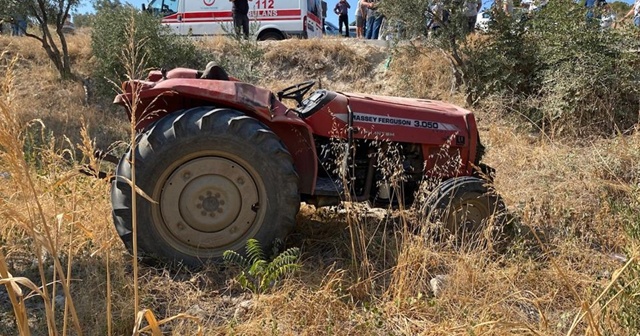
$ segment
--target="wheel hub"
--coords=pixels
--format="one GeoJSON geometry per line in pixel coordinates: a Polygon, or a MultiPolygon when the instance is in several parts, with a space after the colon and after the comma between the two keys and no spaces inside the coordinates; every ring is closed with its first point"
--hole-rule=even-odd
{"type": "Polygon", "coordinates": [[[233,223],[239,212],[242,205],[242,196],[236,185],[224,176],[210,174],[206,174],[191,179],[186,185],[179,196],[179,208],[182,216],[190,227],[201,232],[216,232],[221,230],[233,223]]]}
{"type": "MultiPolygon", "coordinates": [[[[224,201],[219,201],[218,199],[219,195],[215,197],[209,197],[205,198],[202,202],[202,204],[199,204],[204,210],[211,213],[211,215],[214,215],[216,211],[218,211],[219,207],[224,204],[224,201]]],[[[220,209],[220,213],[224,210],[220,209]]]]}
{"type": "Polygon", "coordinates": [[[253,205],[259,203],[259,191],[256,183],[248,171],[234,161],[219,157],[203,157],[186,162],[173,171],[164,184],[160,199],[160,211],[167,230],[173,238],[171,245],[213,249],[227,245],[240,238],[249,230],[256,219],[257,213],[253,209],[253,205]]]}
{"type": "Polygon", "coordinates": [[[482,227],[482,223],[490,214],[488,206],[481,198],[476,199],[468,199],[459,204],[453,211],[454,211],[450,217],[448,225],[450,231],[460,233],[464,232],[468,233],[473,232],[482,227]]]}

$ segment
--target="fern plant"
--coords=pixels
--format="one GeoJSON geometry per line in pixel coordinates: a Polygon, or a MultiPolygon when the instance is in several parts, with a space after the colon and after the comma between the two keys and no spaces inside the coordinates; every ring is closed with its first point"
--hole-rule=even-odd
{"type": "Polygon", "coordinates": [[[298,261],[300,252],[298,248],[290,248],[277,255],[269,262],[266,257],[262,247],[256,239],[249,239],[246,244],[246,257],[232,250],[228,250],[223,253],[223,257],[226,262],[237,266],[241,268],[241,272],[236,277],[236,279],[243,289],[251,291],[255,293],[263,293],[274,286],[283,277],[294,272],[300,268],[298,261]]]}

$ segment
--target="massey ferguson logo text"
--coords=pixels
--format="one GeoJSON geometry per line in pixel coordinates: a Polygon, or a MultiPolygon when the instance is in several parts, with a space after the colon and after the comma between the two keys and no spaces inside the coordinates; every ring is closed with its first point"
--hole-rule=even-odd
{"type": "MultiPolygon", "coordinates": [[[[411,119],[401,118],[363,113],[353,112],[353,121],[372,124],[385,125],[392,125],[417,128],[453,131],[459,130],[455,126],[450,124],[432,121],[411,119]]],[[[336,114],[335,117],[346,123],[347,121],[347,114],[336,114]]]]}

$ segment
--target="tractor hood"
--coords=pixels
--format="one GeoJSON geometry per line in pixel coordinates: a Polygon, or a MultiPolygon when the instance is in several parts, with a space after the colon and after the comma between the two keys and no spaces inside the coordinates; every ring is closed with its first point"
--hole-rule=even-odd
{"type": "Polygon", "coordinates": [[[419,110],[424,112],[439,113],[452,116],[465,116],[472,113],[469,111],[449,103],[435,100],[411,98],[371,95],[355,93],[343,93],[349,100],[351,105],[357,101],[360,104],[365,104],[369,103],[377,106],[384,105],[393,105],[394,114],[402,114],[402,110],[410,111],[419,110]]]}
{"type": "Polygon", "coordinates": [[[457,139],[454,145],[461,146],[466,146],[472,136],[469,129],[476,127],[472,112],[449,103],[433,100],[405,98],[318,90],[305,101],[299,109],[301,117],[309,124],[316,134],[329,137],[338,135],[335,129],[346,129],[351,117],[352,125],[357,132],[353,136],[365,138],[376,137],[393,141],[412,143],[434,144],[443,143],[443,138],[452,138],[457,139]]]}

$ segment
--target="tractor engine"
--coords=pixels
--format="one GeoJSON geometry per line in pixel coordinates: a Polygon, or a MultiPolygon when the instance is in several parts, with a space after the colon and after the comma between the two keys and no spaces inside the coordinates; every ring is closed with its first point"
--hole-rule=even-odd
{"type": "MultiPolygon", "coordinates": [[[[328,184],[328,188],[333,188],[333,193],[335,198],[331,204],[337,204],[341,199],[357,201],[369,201],[375,205],[396,205],[401,202],[405,205],[410,205],[413,201],[415,194],[424,176],[422,149],[421,145],[408,143],[396,143],[376,140],[354,139],[352,156],[347,153],[348,145],[346,140],[316,136],[314,139],[318,156],[318,176],[319,184],[328,184]]],[[[325,202],[328,195],[322,195],[325,202]]]]}

